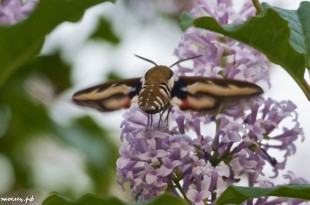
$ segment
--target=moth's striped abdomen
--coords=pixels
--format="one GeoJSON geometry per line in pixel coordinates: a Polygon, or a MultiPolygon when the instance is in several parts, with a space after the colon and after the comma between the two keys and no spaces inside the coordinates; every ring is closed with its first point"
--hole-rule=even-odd
{"type": "Polygon", "coordinates": [[[171,96],[167,86],[165,85],[160,85],[160,86],[152,84],[146,84],[144,88],[143,87],[141,91],[138,98],[138,104],[141,109],[147,113],[152,114],[157,113],[161,111],[167,107],[169,105],[171,96]]]}
{"type": "Polygon", "coordinates": [[[171,95],[171,91],[174,83],[174,79],[172,77],[173,73],[168,67],[162,66],[156,66],[151,69],[146,73],[143,85],[138,97],[138,104],[141,109],[148,114],[152,114],[157,113],[165,109],[170,105],[171,95]]]}

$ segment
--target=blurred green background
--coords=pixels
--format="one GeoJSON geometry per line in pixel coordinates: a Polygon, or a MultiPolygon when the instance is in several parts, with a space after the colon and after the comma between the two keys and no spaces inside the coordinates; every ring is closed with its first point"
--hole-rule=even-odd
{"type": "Polygon", "coordinates": [[[104,114],[72,105],[71,98],[73,92],[91,85],[109,80],[133,76],[142,76],[149,65],[133,58],[134,53],[150,57],[155,53],[160,53],[159,59],[164,55],[172,56],[173,48],[145,48],[153,45],[143,43],[148,35],[153,32],[160,40],[167,34],[177,42],[181,33],[178,24],[179,14],[185,9],[189,9],[192,4],[188,1],[171,1],[168,7],[163,5],[161,1],[121,1],[114,3],[97,0],[82,1],[50,0],[45,0],[40,2],[34,12],[25,20],[13,26],[0,25],[0,174],[0,197],[29,197],[34,196],[35,200],[32,204],[39,204],[52,192],[57,192],[69,197],[77,198],[86,193],[123,196],[130,200],[129,193],[123,192],[121,188],[115,181],[115,170],[120,142],[120,134],[121,116],[124,111],[104,114]],[[138,41],[129,40],[129,36],[145,28],[149,28],[146,33],[133,37],[138,41]],[[126,58],[131,58],[132,65],[126,65],[126,58]]]}

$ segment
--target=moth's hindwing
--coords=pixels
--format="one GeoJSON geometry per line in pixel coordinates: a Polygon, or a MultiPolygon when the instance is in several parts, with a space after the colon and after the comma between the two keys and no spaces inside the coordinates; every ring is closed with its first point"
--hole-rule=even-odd
{"type": "Polygon", "coordinates": [[[128,108],[131,104],[131,99],[136,96],[139,92],[141,88],[141,83],[140,78],[135,78],[131,79],[114,81],[98,85],[76,92],[73,96],[73,102],[79,105],[84,106],[90,107],[96,109],[100,111],[112,111],[117,110],[123,108],[128,108]]]}
{"type": "Polygon", "coordinates": [[[226,102],[237,99],[244,98],[257,95],[263,93],[262,88],[253,83],[237,80],[223,79],[200,77],[187,77],[183,76],[178,79],[175,83],[172,93],[172,104],[176,104],[183,110],[187,110],[204,111],[216,109],[220,105],[226,101],[226,102]]]}

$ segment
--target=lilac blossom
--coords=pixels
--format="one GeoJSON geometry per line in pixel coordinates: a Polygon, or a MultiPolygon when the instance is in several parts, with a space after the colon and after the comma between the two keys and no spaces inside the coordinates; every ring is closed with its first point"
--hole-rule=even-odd
{"type": "Polygon", "coordinates": [[[36,7],[37,1],[33,0],[28,0],[24,1],[18,0],[4,0],[0,2],[0,24],[14,24],[26,18],[33,10],[36,7]]]}
{"type": "MultiPolygon", "coordinates": [[[[253,49],[243,44],[222,35],[204,30],[195,28],[189,28],[183,35],[180,43],[175,51],[176,55],[181,58],[185,58],[197,55],[204,55],[204,58],[198,58],[194,60],[194,70],[179,66],[178,74],[182,75],[191,74],[212,77],[231,78],[249,81],[250,82],[256,82],[263,80],[269,83],[269,63],[266,57],[253,49]]],[[[212,7],[209,2],[203,0],[199,1],[197,0],[198,4],[196,8],[190,13],[197,18],[203,16],[212,16],[221,24],[238,24],[245,20],[250,16],[255,16],[255,10],[251,3],[247,2],[240,11],[240,13],[232,12],[231,1],[217,1],[212,7]]]]}
{"type": "MultiPolygon", "coordinates": [[[[160,115],[149,116],[141,111],[137,105],[133,105],[124,115],[121,137],[123,144],[120,149],[120,157],[117,161],[117,179],[122,187],[128,183],[133,197],[140,201],[144,201],[166,192],[182,197],[190,204],[214,204],[216,200],[229,185],[242,183],[252,187],[257,186],[271,187],[275,186],[272,180],[279,175],[279,171],[284,170],[288,157],[294,154],[296,150],[295,143],[297,139],[303,140],[303,131],[297,120],[296,105],[290,101],[278,101],[262,96],[240,101],[237,105],[228,107],[214,114],[205,114],[180,111],[177,107],[173,107],[169,115],[171,124],[167,126],[164,122],[160,122],[160,115]],[[262,178],[266,175],[263,169],[270,165],[273,170],[273,175],[267,179],[262,178]],[[152,117],[152,124],[147,127],[148,117],[152,117]],[[270,154],[277,151],[281,154],[275,156],[270,154]]],[[[269,85],[269,63],[264,55],[240,43],[221,35],[204,30],[192,28],[185,32],[175,52],[178,57],[183,58],[189,57],[199,54],[204,54],[203,57],[194,59],[194,69],[182,66],[175,72],[179,75],[193,75],[211,77],[240,79],[256,83],[267,82],[269,85]]],[[[216,0],[213,4],[205,0],[197,0],[197,5],[191,13],[195,18],[206,15],[215,17],[221,24],[236,24],[244,21],[250,16],[254,15],[255,11],[249,0],[239,12],[234,12],[231,1],[216,0]]],[[[254,200],[252,204],[274,204],[289,200],[275,198],[271,199],[267,198],[254,200]]],[[[289,182],[306,183],[302,178],[296,178],[290,173],[284,176],[289,182]]],[[[300,204],[299,200],[290,200],[291,204],[300,204]]]]}

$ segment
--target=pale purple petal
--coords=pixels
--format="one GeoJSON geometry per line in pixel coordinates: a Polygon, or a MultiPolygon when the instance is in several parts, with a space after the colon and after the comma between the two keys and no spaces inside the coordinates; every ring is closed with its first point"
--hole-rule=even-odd
{"type": "Polygon", "coordinates": [[[193,202],[197,202],[201,201],[201,197],[199,196],[199,192],[196,190],[191,189],[189,190],[188,190],[186,195],[189,200],[193,202]]]}
{"type": "Polygon", "coordinates": [[[15,24],[25,19],[35,8],[37,4],[37,2],[32,0],[26,0],[23,4],[22,1],[16,0],[2,0],[4,1],[0,1],[0,24],[15,24]]]}
{"type": "Polygon", "coordinates": [[[122,158],[118,158],[116,162],[117,168],[122,169],[127,165],[130,160],[130,158],[126,158],[120,157],[122,158]]]}
{"type": "Polygon", "coordinates": [[[146,182],[149,184],[153,184],[157,179],[157,175],[151,174],[152,173],[147,173],[146,176],[146,182]]]}
{"type": "Polygon", "coordinates": [[[162,165],[158,170],[158,174],[163,177],[165,177],[172,173],[173,169],[171,168],[167,168],[166,166],[162,165]]]}

